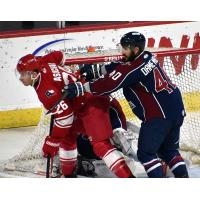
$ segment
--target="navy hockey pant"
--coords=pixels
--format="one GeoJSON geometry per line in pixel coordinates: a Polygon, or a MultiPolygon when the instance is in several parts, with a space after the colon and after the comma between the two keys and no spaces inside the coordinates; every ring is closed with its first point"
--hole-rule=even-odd
{"type": "Polygon", "coordinates": [[[165,177],[163,172],[161,163],[158,156],[166,162],[173,173],[175,177],[188,177],[188,174],[185,163],[180,154],[178,150],[179,148],[179,142],[180,128],[183,122],[183,116],[175,120],[159,119],[153,119],[149,121],[142,123],[139,136],[138,143],[138,150],[137,155],[139,160],[143,165],[149,177],[156,177],[154,178],[165,177]]]}

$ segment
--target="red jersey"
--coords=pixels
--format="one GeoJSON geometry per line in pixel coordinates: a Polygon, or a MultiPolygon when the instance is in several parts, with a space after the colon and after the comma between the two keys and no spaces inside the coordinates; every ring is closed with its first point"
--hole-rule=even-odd
{"type": "MultiPolygon", "coordinates": [[[[62,95],[62,90],[65,86],[69,84],[77,81],[77,77],[69,70],[67,70],[62,67],[64,63],[64,55],[59,51],[55,51],[51,53],[42,57],[38,57],[41,65],[40,73],[38,82],[34,86],[34,87],[39,99],[45,108],[48,110],[54,106],[57,101],[59,101],[62,95]]],[[[61,101],[58,105],[52,112],[55,117],[55,123],[52,131],[52,135],[59,138],[63,136],[68,133],[70,127],[71,127],[74,120],[74,115],[77,114],[81,107],[85,105],[86,100],[92,95],[88,93],[81,97],[77,97],[76,99],[70,100],[66,99],[61,101]]]]}

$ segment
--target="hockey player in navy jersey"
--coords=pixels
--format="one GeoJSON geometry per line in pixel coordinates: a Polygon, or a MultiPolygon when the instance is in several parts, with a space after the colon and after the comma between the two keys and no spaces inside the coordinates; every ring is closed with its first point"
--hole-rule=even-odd
{"type": "MultiPolygon", "coordinates": [[[[83,85],[79,85],[79,91],[83,91],[83,89],[97,95],[107,95],[123,87],[123,93],[129,104],[133,112],[142,122],[138,142],[138,150],[137,155],[139,160],[144,167],[149,177],[164,177],[164,175],[161,164],[158,157],[162,158],[167,164],[173,173],[175,177],[188,177],[187,169],[184,161],[179,152],[179,140],[180,128],[183,122],[185,114],[184,106],[182,100],[181,94],[177,86],[171,82],[152,53],[144,50],[146,40],[143,34],[136,32],[129,32],[122,37],[120,41],[124,58],[123,62],[115,62],[108,65],[104,65],[100,67],[97,65],[86,65],[81,69],[81,73],[89,79],[94,78],[100,78],[93,82],[88,82],[83,85]]],[[[72,98],[80,94],[77,88],[72,84],[68,86],[67,92],[70,94],[67,96],[72,98]]]]}

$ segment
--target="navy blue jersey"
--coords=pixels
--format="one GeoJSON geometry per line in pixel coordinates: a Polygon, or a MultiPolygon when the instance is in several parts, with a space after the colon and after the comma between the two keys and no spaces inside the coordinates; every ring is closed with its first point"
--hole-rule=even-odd
{"type": "Polygon", "coordinates": [[[102,78],[90,83],[90,89],[93,94],[102,95],[107,95],[121,88],[123,88],[124,95],[133,111],[137,116],[137,117],[143,121],[147,121],[154,118],[158,118],[175,119],[179,116],[184,116],[185,114],[184,108],[181,95],[179,90],[177,86],[171,82],[171,81],[160,66],[159,62],[156,59],[150,52],[145,51],[133,61],[129,62],[119,62],[113,63],[105,66],[108,73],[102,78]]]}

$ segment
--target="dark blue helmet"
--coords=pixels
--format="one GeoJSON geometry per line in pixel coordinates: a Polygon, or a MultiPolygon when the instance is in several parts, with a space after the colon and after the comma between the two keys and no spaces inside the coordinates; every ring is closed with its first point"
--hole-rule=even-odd
{"type": "Polygon", "coordinates": [[[144,35],[138,32],[132,31],[134,32],[130,32],[123,35],[120,41],[121,46],[124,47],[128,47],[130,48],[137,47],[141,50],[139,51],[142,52],[144,50],[145,46],[146,39],[145,39],[144,35]]]}

